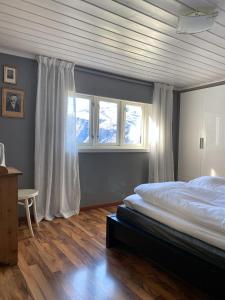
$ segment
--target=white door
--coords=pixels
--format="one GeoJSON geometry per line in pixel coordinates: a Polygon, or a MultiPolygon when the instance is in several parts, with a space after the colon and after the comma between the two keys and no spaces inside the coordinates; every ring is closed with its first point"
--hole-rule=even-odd
{"type": "Polygon", "coordinates": [[[205,89],[204,106],[203,118],[204,140],[204,146],[202,158],[201,175],[221,176],[225,176],[225,85],[205,89]]]}
{"type": "Polygon", "coordinates": [[[179,151],[178,174],[178,179],[183,181],[184,180],[190,180],[197,177],[201,176],[201,163],[202,151],[204,151],[200,149],[200,137],[202,137],[203,119],[203,114],[204,90],[190,91],[192,92],[181,93],[180,121],[179,136],[179,151]]]}

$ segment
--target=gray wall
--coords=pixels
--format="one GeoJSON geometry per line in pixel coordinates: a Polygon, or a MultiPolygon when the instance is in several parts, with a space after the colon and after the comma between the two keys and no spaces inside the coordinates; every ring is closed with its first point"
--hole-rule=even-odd
{"type": "MultiPolygon", "coordinates": [[[[6,149],[6,162],[8,166],[16,167],[24,173],[19,182],[21,187],[33,187],[34,154],[34,129],[36,93],[37,73],[37,63],[33,60],[28,59],[4,54],[0,54],[0,87],[6,87],[24,89],[25,93],[25,100],[24,105],[25,117],[24,119],[0,117],[0,142],[4,142],[6,149]],[[11,85],[3,84],[3,65],[15,65],[17,68],[17,85],[11,85]]],[[[0,104],[1,102],[1,90],[0,92],[0,104]]]]}
{"type": "Polygon", "coordinates": [[[85,206],[116,201],[123,199],[127,195],[133,193],[133,188],[139,184],[144,183],[148,181],[148,153],[80,153],[79,157],[80,167],[80,174],[82,197],[82,205],[85,206]]]}
{"type": "MultiPolygon", "coordinates": [[[[148,181],[148,153],[123,153],[79,153],[81,190],[82,193],[81,206],[85,206],[121,200],[125,196],[132,193],[134,186],[148,181]]],[[[7,165],[16,167],[24,173],[20,181],[20,187],[28,188],[33,187],[34,159],[34,137],[35,115],[36,86],[37,78],[37,64],[34,60],[12,56],[10,55],[0,54],[0,87],[3,86],[2,82],[3,64],[9,64],[16,65],[18,69],[18,83],[16,87],[21,89],[25,89],[25,119],[20,119],[6,118],[0,117],[0,141],[4,143],[6,147],[6,155],[7,165]]],[[[151,103],[152,99],[153,86],[150,82],[139,81],[121,77],[121,80],[115,75],[103,73],[101,75],[98,71],[88,70],[80,67],[75,71],[76,86],[77,92],[104,96],[151,103]]],[[[178,108],[179,99],[177,97],[175,101],[174,120],[174,148],[176,153],[177,142],[178,108]]]]}

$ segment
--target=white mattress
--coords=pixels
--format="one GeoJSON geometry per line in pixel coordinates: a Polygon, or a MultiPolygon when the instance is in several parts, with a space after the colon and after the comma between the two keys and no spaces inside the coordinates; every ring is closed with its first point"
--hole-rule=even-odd
{"type": "Polygon", "coordinates": [[[144,201],[139,195],[135,194],[129,196],[124,199],[124,202],[127,207],[139,212],[164,224],[170,227],[179,231],[187,234],[219,248],[225,250],[225,236],[223,233],[215,231],[195,223],[190,222],[172,214],[172,213],[166,211],[158,207],[156,207],[144,201]]]}
{"type": "Polygon", "coordinates": [[[203,188],[189,183],[181,182],[165,182],[160,183],[150,183],[138,185],[135,189],[135,193],[139,195],[144,201],[150,204],[189,222],[193,223],[213,231],[222,233],[225,236],[225,193],[214,190],[203,188]]]}

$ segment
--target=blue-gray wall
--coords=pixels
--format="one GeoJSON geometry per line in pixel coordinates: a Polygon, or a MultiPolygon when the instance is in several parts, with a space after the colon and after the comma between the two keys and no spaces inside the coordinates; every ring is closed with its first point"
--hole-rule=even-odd
{"type": "MultiPolygon", "coordinates": [[[[133,192],[133,188],[137,185],[148,181],[148,153],[143,152],[135,153],[114,152],[112,153],[80,153],[79,158],[81,189],[82,194],[81,201],[81,206],[85,206],[121,200],[127,195],[133,192]]],[[[34,138],[35,116],[36,89],[37,79],[37,63],[33,60],[4,54],[0,54],[0,87],[3,87],[3,64],[16,65],[18,72],[18,85],[13,87],[25,90],[25,119],[4,118],[0,116],[0,142],[4,143],[6,147],[6,161],[8,166],[13,166],[19,169],[24,173],[20,180],[20,187],[28,188],[32,188],[34,183],[34,138]]],[[[78,92],[128,100],[151,103],[152,99],[153,84],[149,82],[139,81],[87,69],[81,67],[77,67],[75,72],[76,88],[78,92]]],[[[177,130],[179,114],[178,106],[179,102],[178,94],[175,98],[174,120],[173,124],[174,130],[174,150],[176,156],[177,146],[177,130]]]]}
{"type": "Polygon", "coordinates": [[[111,202],[121,200],[126,196],[133,193],[134,187],[140,184],[148,181],[148,168],[149,162],[148,157],[148,153],[134,153],[130,152],[118,153],[80,153],[79,157],[80,167],[80,176],[82,196],[82,205],[85,206],[101,203],[111,202]]]}
{"type": "MultiPolygon", "coordinates": [[[[16,167],[24,173],[20,180],[20,186],[26,187],[33,187],[34,175],[34,137],[35,115],[36,92],[37,76],[37,63],[33,60],[4,54],[0,54],[0,87],[6,87],[24,89],[25,93],[25,99],[24,106],[25,115],[24,119],[0,117],[0,142],[5,143],[6,153],[6,161],[7,165],[16,167]],[[3,65],[15,65],[17,68],[17,85],[11,85],[3,84],[3,65]]],[[[0,106],[1,103],[2,89],[0,90],[0,106]]]]}

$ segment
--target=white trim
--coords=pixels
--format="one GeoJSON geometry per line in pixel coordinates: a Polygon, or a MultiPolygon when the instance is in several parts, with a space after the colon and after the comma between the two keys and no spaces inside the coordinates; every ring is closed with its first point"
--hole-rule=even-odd
{"type": "Polygon", "coordinates": [[[144,152],[146,153],[151,151],[148,149],[142,148],[138,149],[134,148],[123,148],[119,146],[118,147],[117,149],[111,147],[110,149],[102,148],[80,148],[79,146],[78,152],[81,153],[99,153],[103,152],[107,153],[114,152],[136,152],[136,153],[140,152],[144,152]]]}
{"type": "Polygon", "coordinates": [[[78,93],[74,93],[73,96],[78,98],[82,98],[88,100],[89,100],[89,133],[88,131],[89,138],[89,142],[84,144],[86,147],[93,146],[93,116],[93,96],[89,95],[82,94],[78,93]]]}
{"type": "Polygon", "coordinates": [[[120,130],[121,132],[120,125],[120,100],[112,98],[106,97],[96,97],[96,104],[97,102],[96,109],[96,116],[95,114],[96,120],[96,144],[95,142],[96,148],[101,147],[107,147],[105,146],[112,148],[110,147],[118,146],[119,148],[120,144],[120,130]],[[99,117],[100,105],[99,103],[100,101],[105,102],[115,103],[117,106],[117,126],[116,139],[116,143],[104,143],[106,144],[99,143],[99,117]]]}
{"type": "Polygon", "coordinates": [[[0,53],[5,54],[21,57],[25,58],[32,59],[34,60],[35,58],[35,54],[31,54],[31,53],[19,51],[18,50],[8,49],[0,47],[0,53]]]}
{"type": "Polygon", "coordinates": [[[106,97],[95,96],[86,94],[82,94],[73,92],[71,96],[89,99],[92,103],[91,107],[90,120],[90,130],[89,134],[90,138],[90,143],[78,145],[79,152],[149,152],[148,141],[148,124],[149,126],[148,116],[150,111],[151,113],[150,104],[136,102],[106,97]],[[117,124],[118,122],[117,130],[117,144],[104,144],[98,143],[98,135],[99,127],[98,123],[99,111],[99,101],[110,102],[116,103],[118,108],[117,113],[117,124]],[[123,138],[124,140],[124,126],[125,116],[124,109],[126,104],[140,106],[142,110],[142,144],[125,144],[123,138]]]}
{"type": "Polygon", "coordinates": [[[145,133],[146,117],[145,110],[146,112],[145,106],[144,104],[135,102],[126,101],[122,101],[121,104],[122,104],[123,116],[123,121],[122,138],[121,145],[126,147],[133,148],[134,146],[137,147],[145,148],[145,133]],[[141,143],[139,144],[129,144],[125,143],[124,139],[125,133],[125,128],[126,114],[125,109],[126,105],[130,105],[137,106],[141,107],[142,120],[141,121],[141,143]]]}
{"type": "Polygon", "coordinates": [[[225,80],[225,77],[222,78],[217,80],[212,81],[208,81],[200,84],[188,86],[186,86],[182,88],[177,88],[176,90],[180,92],[182,92],[190,89],[191,91],[191,89],[204,88],[206,86],[207,89],[207,85],[216,84],[218,84],[219,86],[220,82],[222,86],[223,85],[225,80]]]}

